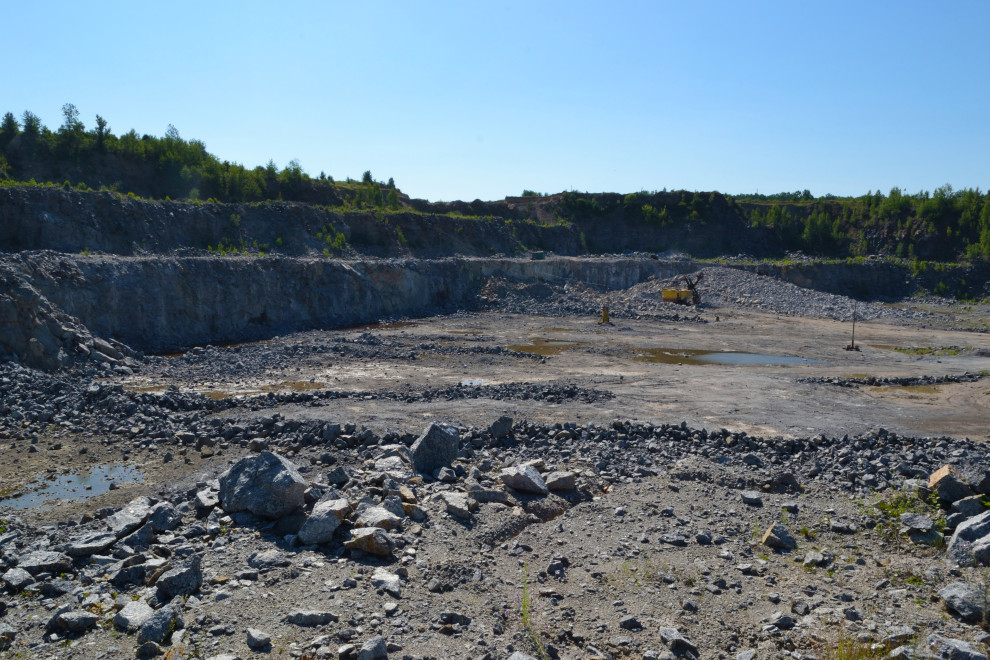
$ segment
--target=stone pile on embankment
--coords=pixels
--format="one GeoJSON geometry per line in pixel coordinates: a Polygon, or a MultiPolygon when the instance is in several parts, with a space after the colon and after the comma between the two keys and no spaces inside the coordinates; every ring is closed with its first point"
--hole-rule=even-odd
{"type": "Polygon", "coordinates": [[[309,447],[280,419],[259,426],[271,432],[257,443],[222,424],[216,428],[217,441],[254,447],[215,480],[135,499],[123,508],[104,510],[42,528],[8,515],[0,536],[0,579],[8,592],[0,609],[2,642],[9,651],[29,648],[38,657],[55,656],[63,646],[149,658],[167,651],[219,658],[221,652],[284,651],[321,657],[437,657],[469,638],[477,646],[473,657],[504,658],[535,640],[550,654],[620,655],[633,649],[643,658],[687,652],[708,657],[719,651],[813,655],[824,627],[841,625],[861,639],[922,658],[922,649],[961,648],[977,637],[982,589],[969,565],[982,559],[990,537],[982,497],[990,492],[987,449],[981,443],[905,438],[881,430],[854,438],[763,439],[737,433],[625,422],[601,428],[570,423],[539,425],[502,418],[488,428],[430,426],[421,435],[382,436],[350,429],[333,439],[319,438],[309,447]],[[513,623],[512,605],[499,603],[518,584],[513,559],[523,564],[522,581],[534,580],[526,607],[549,608],[545,634],[513,623]],[[937,591],[958,622],[948,626],[930,606],[918,609],[905,598],[905,587],[920,594],[937,591]],[[906,583],[895,537],[916,547],[906,583]],[[834,496],[837,492],[880,498],[876,507],[834,496]],[[656,610],[668,594],[675,597],[680,615],[656,610]],[[780,610],[761,621],[752,619],[761,602],[780,610]],[[610,607],[600,591],[621,594],[610,607]],[[659,564],[645,564],[646,552],[658,553],[659,564]]]}

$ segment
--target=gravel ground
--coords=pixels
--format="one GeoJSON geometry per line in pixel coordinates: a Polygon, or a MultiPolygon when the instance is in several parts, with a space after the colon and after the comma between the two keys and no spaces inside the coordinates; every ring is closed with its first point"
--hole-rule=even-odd
{"type": "MultiPolygon", "coordinates": [[[[426,365],[466,361],[531,370],[556,359],[492,345],[483,335],[389,336],[371,328],[341,333],[302,333],[252,345],[196,348],[178,357],[152,357],[48,373],[0,363],[0,440],[4,447],[3,496],[39,491],[81,467],[122,464],[142,472],[144,483],[119,479],[114,489],[87,500],[74,496],[45,509],[0,509],[0,657],[67,658],[196,657],[355,658],[828,658],[844,643],[893,657],[986,657],[982,614],[990,575],[977,560],[982,536],[964,536],[981,525],[990,488],[990,454],[985,443],[942,436],[914,437],[881,428],[854,434],[767,437],[673,420],[662,423],[617,419],[608,423],[579,421],[570,410],[611,404],[615,395],[607,384],[518,381],[487,384],[388,383],[376,388],[342,388],[305,378],[258,392],[257,375],[399,362],[426,372],[426,365]],[[491,402],[490,424],[464,424],[433,433],[422,424],[384,432],[318,413],[323,404],[377,402],[409,406],[464,400],[491,402]],[[253,467],[270,452],[292,463],[276,476],[245,481],[256,501],[288,503],[274,518],[234,503],[225,473],[245,458],[253,467]],[[505,401],[536,402],[555,422],[499,418],[505,401]],[[184,385],[137,392],[139,378],[184,385]],[[292,406],[317,412],[304,420],[281,414],[292,406]],[[190,390],[216,387],[232,390],[213,397],[190,390]]],[[[852,300],[805,290],[737,270],[705,269],[700,310],[659,303],[660,280],[607,295],[616,317],[662,320],[679,331],[717,327],[714,316],[750,308],[782,315],[844,318],[852,300]]],[[[482,302],[497,310],[569,318],[595,316],[604,294],[589,288],[491,281],[482,302]]],[[[818,378],[809,387],[979,384],[978,375],[948,377],[818,378]]],[[[889,323],[951,324],[951,317],[859,303],[861,317],[889,323]]],[[[785,374],[785,390],[801,384],[785,374]]]]}

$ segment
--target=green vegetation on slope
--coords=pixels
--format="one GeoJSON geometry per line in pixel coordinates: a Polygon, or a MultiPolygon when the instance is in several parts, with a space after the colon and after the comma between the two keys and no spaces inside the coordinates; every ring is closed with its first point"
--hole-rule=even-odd
{"type": "Polygon", "coordinates": [[[317,178],[309,177],[295,159],[280,170],[272,161],[252,169],[220,159],[208,152],[203,141],[182,139],[175,127],[169,126],[164,137],[137,134],[133,129],[119,136],[114,134],[105,119],[97,114],[94,128],[87,130],[73,104],[62,107],[63,123],[56,132],[48,129],[33,112],[25,111],[19,120],[8,111],[0,121],[0,181],[51,183],[82,189],[104,189],[153,199],[206,200],[226,202],[244,202],[279,200],[358,208],[399,208],[399,199],[393,182],[382,184],[373,180],[369,171],[365,173],[362,181],[336,182],[322,173],[317,178]]]}
{"type": "Polygon", "coordinates": [[[701,257],[744,252],[757,256],[779,256],[797,250],[813,256],[848,257],[883,254],[921,261],[946,261],[990,258],[990,195],[974,189],[955,190],[949,185],[910,195],[895,187],[886,195],[878,191],[857,197],[813,196],[808,190],[770,195],[727,196],[717,192],[661,191],[622,194],[569,192],[552,195],[523,191],[524,202],[470,202],[430,203],[401,196],[392,180],[380,184],[366,171],[361,180],[335,181],[328,176],[310,177],[295,160],[280,170],[272,161],[252,169],[212,156],[201,141],[183,139],[171,125],[163,138],[138,134],[133,130],[117,137],[99,114],[92,129],[87,130],[72,103],[62,107],[63,123],[55,132],[47,129],[36,115],[26,110],[19,120],[8,111],[0,122],[0,184],[49,184],[86,190],[101,189],[148,198],[224,202],[296,201],[343,210],[362,209],[484,219],[501,218],[531,222],[541,226],[567,226],[579,233],[583,247],[593,252],[679,249],[701,257]]]}

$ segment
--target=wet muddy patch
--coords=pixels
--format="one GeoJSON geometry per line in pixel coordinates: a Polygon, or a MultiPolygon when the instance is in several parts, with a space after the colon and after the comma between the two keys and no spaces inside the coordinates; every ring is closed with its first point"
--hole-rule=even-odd
{"type": "Polygon", "coordinates": [[[522,344],[508,345],[506,348],[510,350],[520,352],[544,356],[553,356],[558,355],[566,351],[575,349],[584,346],[588,342],[578,341],[569,341],[565,340],[537,338],[528,343],[522,344]]]}
{"type": "Polygon", "coordinates": [[[137,468],[120,464],[111,465],[107,464],[94,467],[88,472],[39,478],[26,485],[26,491],[11,497],[0,499],[0,508],[6,507],[17,510],[29,509],[41,506],[48,508],[60,501],[81,501],[107,492],[116,486],[124,483],[139,482],[145,477],[137,468]]]}
{"type": "Polygon", "coordinates": [[[714,351],[694,349],[651,348],[634,349],[636,354],[635,359],[639,361],[661,364],[692,365],[758,366],[781,366],[823,364],[823,362],[806,358],[794,356],[728,351],[714,351]]]}

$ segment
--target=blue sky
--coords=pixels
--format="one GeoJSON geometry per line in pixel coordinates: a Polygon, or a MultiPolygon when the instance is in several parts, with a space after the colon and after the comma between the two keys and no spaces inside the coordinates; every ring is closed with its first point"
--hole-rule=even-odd
{"type": "Polygon", "coordinates": [[[172,123],[186,139],[201,139],[213,155],[252,167],[273,159],[280,167],[297,158],[307,173],[358,178],[369,168],[379,181],[393,177],[404,193],[433,200],[499,199],[529,189],[543,192],[684,189],[766,193],[809,189],[815,194],[858,194],[898,186],[912,192],[951,183],[955,187],[990,187],[990,38],[990,2],[959,0],[949,3],[877,0],[806,2],[400,2],[40,2],[10,2],[4,11],[6,64],[0,82],[0,112],[32,110],[53,130],[61,124],[63,103],[75,103],[88,130],[98,112],[118,135],[130,129],[161,136],[172,123]]]}

